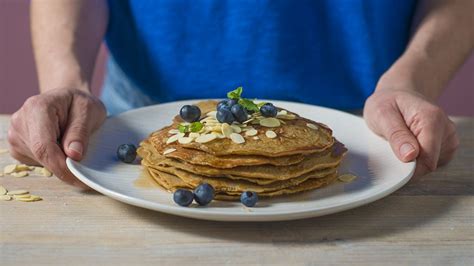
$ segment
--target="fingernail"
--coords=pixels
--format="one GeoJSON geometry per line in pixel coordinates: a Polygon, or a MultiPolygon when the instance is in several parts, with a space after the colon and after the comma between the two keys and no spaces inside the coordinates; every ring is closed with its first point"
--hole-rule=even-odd
{"type": "Polygon", "coordinates": [[[82,155],[83,149],[83,147],[81,143],[76,141],[72,142],[71,142],[68,147],[69,149],[74,151],[82,155]]]}
{"type": "Polygon", "coordinates": [[[415,151],[415,149],[412,145],[408,143],[404,143],[400,148],[400,154],[405,158],[413,152],[415,151]]]}

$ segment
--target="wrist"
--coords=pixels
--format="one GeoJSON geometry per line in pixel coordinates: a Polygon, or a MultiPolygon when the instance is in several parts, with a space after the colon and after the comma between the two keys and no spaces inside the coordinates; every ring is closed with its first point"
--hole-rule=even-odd
{"type": "Polygon", "coordinates": [[[434,102],[440,95],[445,85],[445,83],[436,72],[433,67],[428,58],[422,54],[415,54],[405,54],[396,61],[380,78],[376,87],[376,91],[389,89],[390,90],[409,91],[419,93],[434,102]]]}

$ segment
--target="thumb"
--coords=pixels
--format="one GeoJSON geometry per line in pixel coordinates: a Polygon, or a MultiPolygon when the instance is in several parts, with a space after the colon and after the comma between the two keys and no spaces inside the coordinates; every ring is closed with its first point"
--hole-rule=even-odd
{"type": "Polygon", "coordinates": [[[389,110],[383,113],[383,115],[375,118],[380,132],[389,142],[394,153],[400,160],[404,162],[408,162],[413,160],[418,157],[419,151],[419,144],[416,138],[407,126],[405,121],[402,116],[399,110],[389,110]]]}

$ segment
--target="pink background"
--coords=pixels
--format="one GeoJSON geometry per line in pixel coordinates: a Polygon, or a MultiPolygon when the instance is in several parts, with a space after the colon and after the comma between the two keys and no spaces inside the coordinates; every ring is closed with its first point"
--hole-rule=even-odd
{"type": "MultiPolygon", "coordinates": [[[[29,0],[0,0],[0,113],[12,113],[20,107],[26,98],[30,96],[38,93],[38,89],[29,31],[29,0]]],[[[451,115],[474,115],[474,55],[472,55],[451,82],[439,101],[440,105],[451,115]]],[[[93,83],[93,89],[95,94],[99,94],[104,68],[104,63],[106,56],[106,49],[103,47],[99,56],[93,83]]]]}

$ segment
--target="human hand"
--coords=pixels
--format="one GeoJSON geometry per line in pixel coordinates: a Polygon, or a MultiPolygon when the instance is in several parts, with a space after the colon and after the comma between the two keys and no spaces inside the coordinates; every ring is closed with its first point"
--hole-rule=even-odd
{"type": "Polygon", "coordinates": [[[408,90],[400,90],[382,89],[376,91],[367,99],[364,109],[364,117],[369,128],[379,135],[388,140],[394,153],[401,161],[406,162],[417,159],[417,166],[415,172],[415,176],[420,176],[435,170],[437,166],[445,164],[451,160],[459,144],[459,140],[456,133],[456,129],[454,124],[441,109],[422,95],[414,91],[408,90]]]}
{"type": "Polygon", "coordinates": [[[84,91],[76,89],[55,89],[29,98],[17,112],[12,115],[11,124],[8,133],[8,139],[12,156],[21,162],[32,165],[42,165],[52,171],[56,176],[70,184],[85,187],[81,182],[77,180],[68,170],[65,163],[66,156],[70,157],[75,160],[81,160],[85,154],[90,134],[102,124],[106,116],[105,107],[99,99],[84,91]]]}

